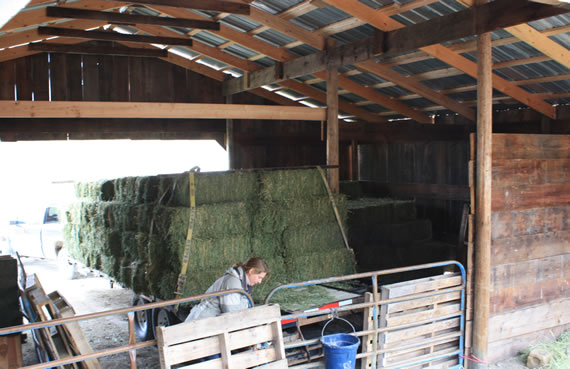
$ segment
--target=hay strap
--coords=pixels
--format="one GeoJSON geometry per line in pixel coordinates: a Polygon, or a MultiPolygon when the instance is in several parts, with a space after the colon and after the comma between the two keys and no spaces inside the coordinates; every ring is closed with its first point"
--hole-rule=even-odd
{"type": "Polygon", "coordinates": [[[348,240],[346,236],[338,210],[337,206],[329,186],[324,170],[320,166],[316,166],[322,178],[329,197],[331,203],[334,211],[335,216],[341,232],[346,248],[350,251],[352,251],[349,245],[348,240]]]}
{"type": "Polygon", "coordinates": [[[196,167],[191,169],[189,173],[189,188],[190,212],[190,216],[184,250],[181,270],[178,278],[176,295],[180,296],[183,292],[186,279],[186,276],[190,254],[193,229],[196,213],[195,188],[195,172],[199,172],[199,168],[195,171],[196,167]]]}

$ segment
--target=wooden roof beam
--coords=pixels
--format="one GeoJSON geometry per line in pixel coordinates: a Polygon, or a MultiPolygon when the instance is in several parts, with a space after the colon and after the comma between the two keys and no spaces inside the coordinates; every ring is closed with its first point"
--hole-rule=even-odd
{"type": "Polygon", "coordinates": [[[208,0],[137,0],[128,2],[136,4],[158,5],[172,7],[194,9],[208,11],[213,11],[232,14],[249,15],[250,13],[250,6],[246,4],[234,2],[218,0],[214,1],[208,0]]]}
{"type": "Polygon", "coordinates": [[[127,14],[103,11],[79,9],[64,7],[46,7],[46,16],[56,18],[89,19],[101,20],[113,24],[125,24],[129,25],[142,24],[149,24],[174,27],[182,27],[200,29],[206,29],[217,30],[221,27],[217,22],[197,20],[166,17],[161,17],[141,15],[127,14]]]}
{"type": "MultiPolygon", "coordinates": [[[[355,0],[325,0],[330,4],[353,15],[365,20],[370,24],[381,30],[388,31],[397,30],[405,26],[389,17],[379,14],[371,13],[369,7],[355,0]]],[[[551,105],[520,88],[510,83],[497,75],[493,75],[493,86],[500,91],[511,96],[524,104],[541,113],[553,119],[556,117],[556,109],[551,105]]],[[[446,47],[438,44],[421,48],[421,50],[435,57],[477,79],[477,65],[473,62],[446,47]]],[[[534,12],[544,15],[556,13],[556,8],[547,6],[539,6],[533,3],[527,3],[530,12],[534,12]]],[[[504,16],[508,18],[513,15],[518,6],[526,6],[521,2],[515,0],[511,7],[503,10],[504,16]]],[[[498,0],[491,3],[478,7],[476,11],[470,8],[463,11],[474,11],[478,13],[481,9],[492,4],[507,3],[498,0]]],[[[503,24],[500,28],[514,25],[512,24],[503,24]]],[[[456,24],[457,27],[467,27],[463,24],[456,24]]],[[[517,21],[513,24],[525,23],[517,21]]],[[[564,12],[560,8],[559,12],[564,12]]]]}
{"type": "MultiPolygon", "coordinates": [[[[249,73],[262,69],[257,65],[247,60],[238,58],[213,47],[208,46],[199,42],[195,42],[191,49],[199,53],[243,70],[249,73]]],[[[364,109],[358,107],[353,104],[341,100],[339,103],[340,109],[345,112],[367,121],[381,123],[387,122],[386,120],[364,109]]],[[[321,94],[316,90],[296,81],[286,81],[290,83],[280,83],[285,87],[318,101],[322,103],[326,103],[326,94],[321,94]]],[[[136,28],[148,33],[158,35],[170,35],[175,33],[164,28],[150,25],[140,25],[136,28]]]]}
{"type": "Polygon", "coordinates": [[[77,54],[109,55],[120,56],[154,57],[166,57],[168,52],[167,50],[161,49],[127,48],[98,45],[74,45],[40,42],[42,43],[32,43],[28,45],[28,49],[32,51],[51,52],[77,54]]]}
{"type": "Polygon", "coordinates": [[[469,36],[474,32],[481,33],[528,21],[562,13],[564,11],[543,6],[539,9],[533,5],[521,5],[520,1],[514,0],[499,0],[480,7],[475,10],[469,9],[403,28],[397,29],[335,48],[329,51],[312,54],[283,64],[282,68],[278,66],[282,71],[278,73],[270,68],[259,72],[248,81],[243,80],[237,81],[230,80],[225,83],[225,93],[230,94],[242,91],[247,88],[258,87],[257,83],[263,85],[273,83],[280,80],[293,78],[321,71],[329,64],[351,64],[369,60],[372,56],[396,53],[435,44],[440,42],[469,36]],[[257,85],[252,85],[252,79],[257,85]],[[439,32],[433,32],[434,28],[439,32]]]}
{"type": "MultiPolygon", "coordinates": [[[[40,9],[32,10],[19,13],[8,22],[5,26],[0,29],[0,32],[10,32],[19,28],[24,28],[36,25],[39,25],[57,20],[46,16],[45,8],[40,9]]],[[[67,5],[66,8],[76,8],[83,9],[85,8],[93,10],[108,10],[120,8],[125,5],[125,2],[97,0],[82,0],[67,5]]]]}
{"type": "Polygon", "coordinates": [[[0,101],[0,118],[150,118],[213,119],[249,119],[321,121],[325,120],[325,109],[321,109],[295,106],[252,105],[234,104],[182,103],[132,102],[67,101],[66,101],[0,101]]]}
{"type": "Polygon", "coordinates": [[[166,37],[128,34],[124,34],[116,32],[102,31],[85,31],[56,27],[38,27],[38,35],[46,35],[66,37],[86,39],[99,40],[116,41],[155,44],[192,46],[192,40],[188,38],[174,37],[166,37]]]}

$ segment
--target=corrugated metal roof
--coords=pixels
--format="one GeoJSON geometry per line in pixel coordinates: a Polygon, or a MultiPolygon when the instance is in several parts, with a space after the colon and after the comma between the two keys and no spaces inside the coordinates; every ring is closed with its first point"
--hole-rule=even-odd
{"type": "Polygon", "coordinates": [[[309,12],[292,20],[292,23],[302,26],[307,29],[311,30],[315,30],[340,21],[350,17],[349,15],[338,9],[331,6],[323,8],[319,8],[309,12]]]}
{"type": "Polygon", "coordinates": [[[270,29],[253,36],[255,37],[269,43],[276,47],[281,47],[296,40],[280,32],[270,29]]]}

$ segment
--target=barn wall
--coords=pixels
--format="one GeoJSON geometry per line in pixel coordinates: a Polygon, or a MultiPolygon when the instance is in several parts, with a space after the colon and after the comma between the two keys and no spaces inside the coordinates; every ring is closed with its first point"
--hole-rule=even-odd
{"type": "MultiPolygon", "coordinates": [[[[221,82],[156,58],[41,53],[27,57],[0,63],[0,99],[9,100],[175,102],[202,103],[224,103],[225,99],[221,92],[221,82]]],[[[18,119],[16,125],[14,119],[0,119],[0,138],[4,141],[29,140],[104,139],[215,139],[223,145],[226,132],[226,120],[166,119],[18,119]]],[[[234,120],[236,168],[276,167],[325,164],[325,144],[320,139],[321,126],[319,122],[287,121],[234,120]]],[[[233,97],[233,102],[239,104],[275,105],[276,104],[251,93],[242,93],[233,97]]]]}
{"type": "Polygon", "coordinates": [[[550,339],[570,327],[570,240],[569,214],[570,210],[570,135],[542,135],[494,134],[493,139],[493,155],[491,271],[491,316],[489,324],[489,354],[491,361],[499,360],[516,354],[543,336],[550,339]]]}
{"type": "Polygon", "coordinates": [[[439,239],[458,234],[462,215],[463,205],[467,200],[469,145],[467,134],[460,137],[453,137],[448,140],[438,140],[436,136],[425,140],[403,139],[374,144],[360,145],[360,179],[364,181],[372,181],[377,183],[365,183],[364,188],[367,192],[375,192],[377,195],[402,198],[415,198],[418,211],[418,218],[428,218],[432,221],[434,238],[439,239]],[[409,189],[407,194],[401,192],[403,187],[409,189]]]}

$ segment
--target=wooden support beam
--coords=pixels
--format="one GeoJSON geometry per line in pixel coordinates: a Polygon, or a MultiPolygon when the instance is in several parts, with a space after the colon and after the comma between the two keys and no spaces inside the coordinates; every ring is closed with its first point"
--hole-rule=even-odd
{"type": "Polygon", "coordinates": [[[114,24],[125,24],[129,25],[144,24],[149,24],[174,27],[180,27],[201,29],[214,30],[219,30],[220,26],[217,22],[177,18],[140,15],[116,13],[112,12],[78,9],[63,7],[46,7],[46,16],[56,18],[65,18],[88,19],[102,20],[114,24]]]}
{"type": "MultiPolygon", "coordinates": [[[[478,36],[477,67],[478,82],[477,89],[477,116],[476,189],[475,218],[476,222],[475,245],[475,264],[474,301],[475,305],[473,323],[473,340],[472,350],[473,354],[484,362],[488,356],[489,327],[491,278],[491,230],[492,144],[492,97],[493,83],[491,33],[485,33],[478,36]]],[[[487,368],[487,364],[475,362],[473,366],[477,369],[487,368]]],[[[490,0],[477,0],[477,10],[490,0]]]]}
{"type": "Polygon", "coordinates": [[[136,0],[130,2],[137,4],[159,5],[164,6],[182,8],[210,11],[244,15],[250,15],[250,6],[247,4],[235,2],[216,0],[217,1],[207,0],[136,0]]]}
{"type": "Polygon", "coordinates": [[[567,68],[570,68],[570,50],[554,41],[532,27],[526,24],[524,25],[520,25],[507,28],[506,30],[514,36],[535,48],[567,68]]]}
{"type": "Polygon", "coordinates": [[[195,119],[249,119],[323,121],[326,117],[325,109],[289,106],[252,105],[228,104],[174,103],[142,103],[120,102],[105,102],[87,101],[83,102],[71,101],[0,101],[0,118],[28,118],[32,117],[41,118],[166,118],[195,119]]]}
{"type": "MultiPolygon", "coordinates": [[[[370,12],[371,8],[355,0],[326,0],[326,2],[348,13],[365,20],[374,27],[384,31],[392,31],[405,26],[391,18],[377,12],[370,12]]],[[[518,87],[497,75],[493,75],[494,88],[512,97],[533,109],[549,117],[555,119],[556,113],[556,109],[545,101],[518,87]]],[[[477,79],[477,69],[476,64],[449,48],[439,45],[434,45],[421,48],[422,51],[452,66],[477,79]]]]}
{"type": "Polygon", "coordinates": [[[276,82],[322,71],[329,65],[353,64],[366,61],[377,55],[386,55],[398,53],[439,43],[499,29],[547,17],[564,13],[565,11],[559,8],[514,0],[497,0],[476,9],[471,8],[407,27],[377,34],[373,37],[360,40],[325,51],[318,52],[283,63],[278,73],[275,66],[270,67],[251,74],[247,77],[231,80],[224,83],[224,94],[229,95],[276,82]]]}
{"type": "Polygon", "coordinates": [[[395,83],[399,86],[414,92],[427,99],[452,110],[473,121],[475,121],[475,111],[469,107],[449,97],[442,93],[437,92],[428,87],[420,81],[412,76],[410,77],[406,77],[390,68],[374,62],[375,61],[368,61],[357,64],[358,67],[368,72],[378,75],[395,83]]]}
{"type": "Polygon", "coordinates": [[[169,54],[167,50],[159,49],[133,48],[120,47],[96,45],[74,45],[43,42],[41,43],[32,43],[28,45],[28,50],[33,51],[78,54],[109,55],[122,56],[154,57],[165,57],[169,54]]]}
{"type": "MultiPolygon", "coordinates": [[[[196,42],[191,48],[192,50],[200,53],[217,60],[251,73],[261,69],[258,65],[249,61],[235,57],[218,49],[196,42]]],[[[387,120],[373,113],[345,101],[340,101],[339,104],[342,111],[355,116],[368,122],[377,123],[385,123],[387,120]]],[[[326,104],[326,94],[307,86],[302,83],[289,80],[291,81],[283,81],[280,85],[288,88],[325,104],[326,104]]],[[[137,28],[151,34],[160,35],[172,35],[174,32],[161,27],[149,25],[139,25],[137,28]]],[[[267,53],[271,53],[271,49],[266,49],[267,53]]],[[[259,88],[254,91],[266,91],[259,88]]],[[[234,34],[227,31],[229,35],[234,34]]],[[[233,31],[239,33],[241,32],[233,31]]]]}
{"type": "MultiPolygon", "coordinates": [[[[332,166],[339,166],[339,126],[338,115],[339,111],[338,98],[338,65],[329,65],[326,70],[327,108],[327,134],[326,149],[327,165],[332,166]]],[[[328,168],[328,178],[330,190],[334,193],[339,193],[339,168],[328,168]]],[[[327,48],[333,48],[335,44],[333,39],[327,39],[327,48]]]]}
{"type": "MultiPolygon", "coordinates": [[[[345,77],[339,77],[339,86],[355,94],[371,99],[375,103],[387,107],[394,110],[419,122],[427,123],[431,123],[431,118],[376,91],[372,88],[363,86],[356,83],[345,77]]],[[[259,52],[280,62],[285,62],[295,59],[295,55],[291,54],[282,48],[275,47],[257,39],[243,32],[239,32],[222,25],[219,31],[214,31],[215,34],[259,52]]],[[[340,109],[346,112],[372,122],[378,122],[378,117],[366,111],[348,103],[340,101],[340,109]]],[[[199,19],[200,16],[195,13],[180,9],[171,9],[155,6],[154,9],[170,16],[195,19],[199,19]]],[[[319,93],[317,90],[309,89],[310,94],[304,93],[295,88],[289,86],[289,88],[325,103],[324,93],[322,100],[314,96],[319,93]]],[[[324,72],[320,72],[316,74],[322,78],[319,81],[326,79],[324,72]]],[[[430,90],[430,96],[439,96],[437,92],[430,90]]],[[[316,6],[313,2],[309,6],[316,6]]],[[[406,79],[402,75],[401,79],[406,79]]],[[[474,116],[470,119],[475,120],[474,116]]],[[[453,100],[448,98],[449,102],[453,100]]],[[[424,85],[425,89],[429,89],[424,85]]]]}
{"type": "Polygon", "coordinates": [[[102,40],[126,42],[144,43],[149,44],[177,45],[192,46],[192,40],[189,38],[152,36],[144,35],[124,34],[116,32],[100,31],[86,31],[57,27],[38,27],[38,34],[76,38],[102,40]]]}

